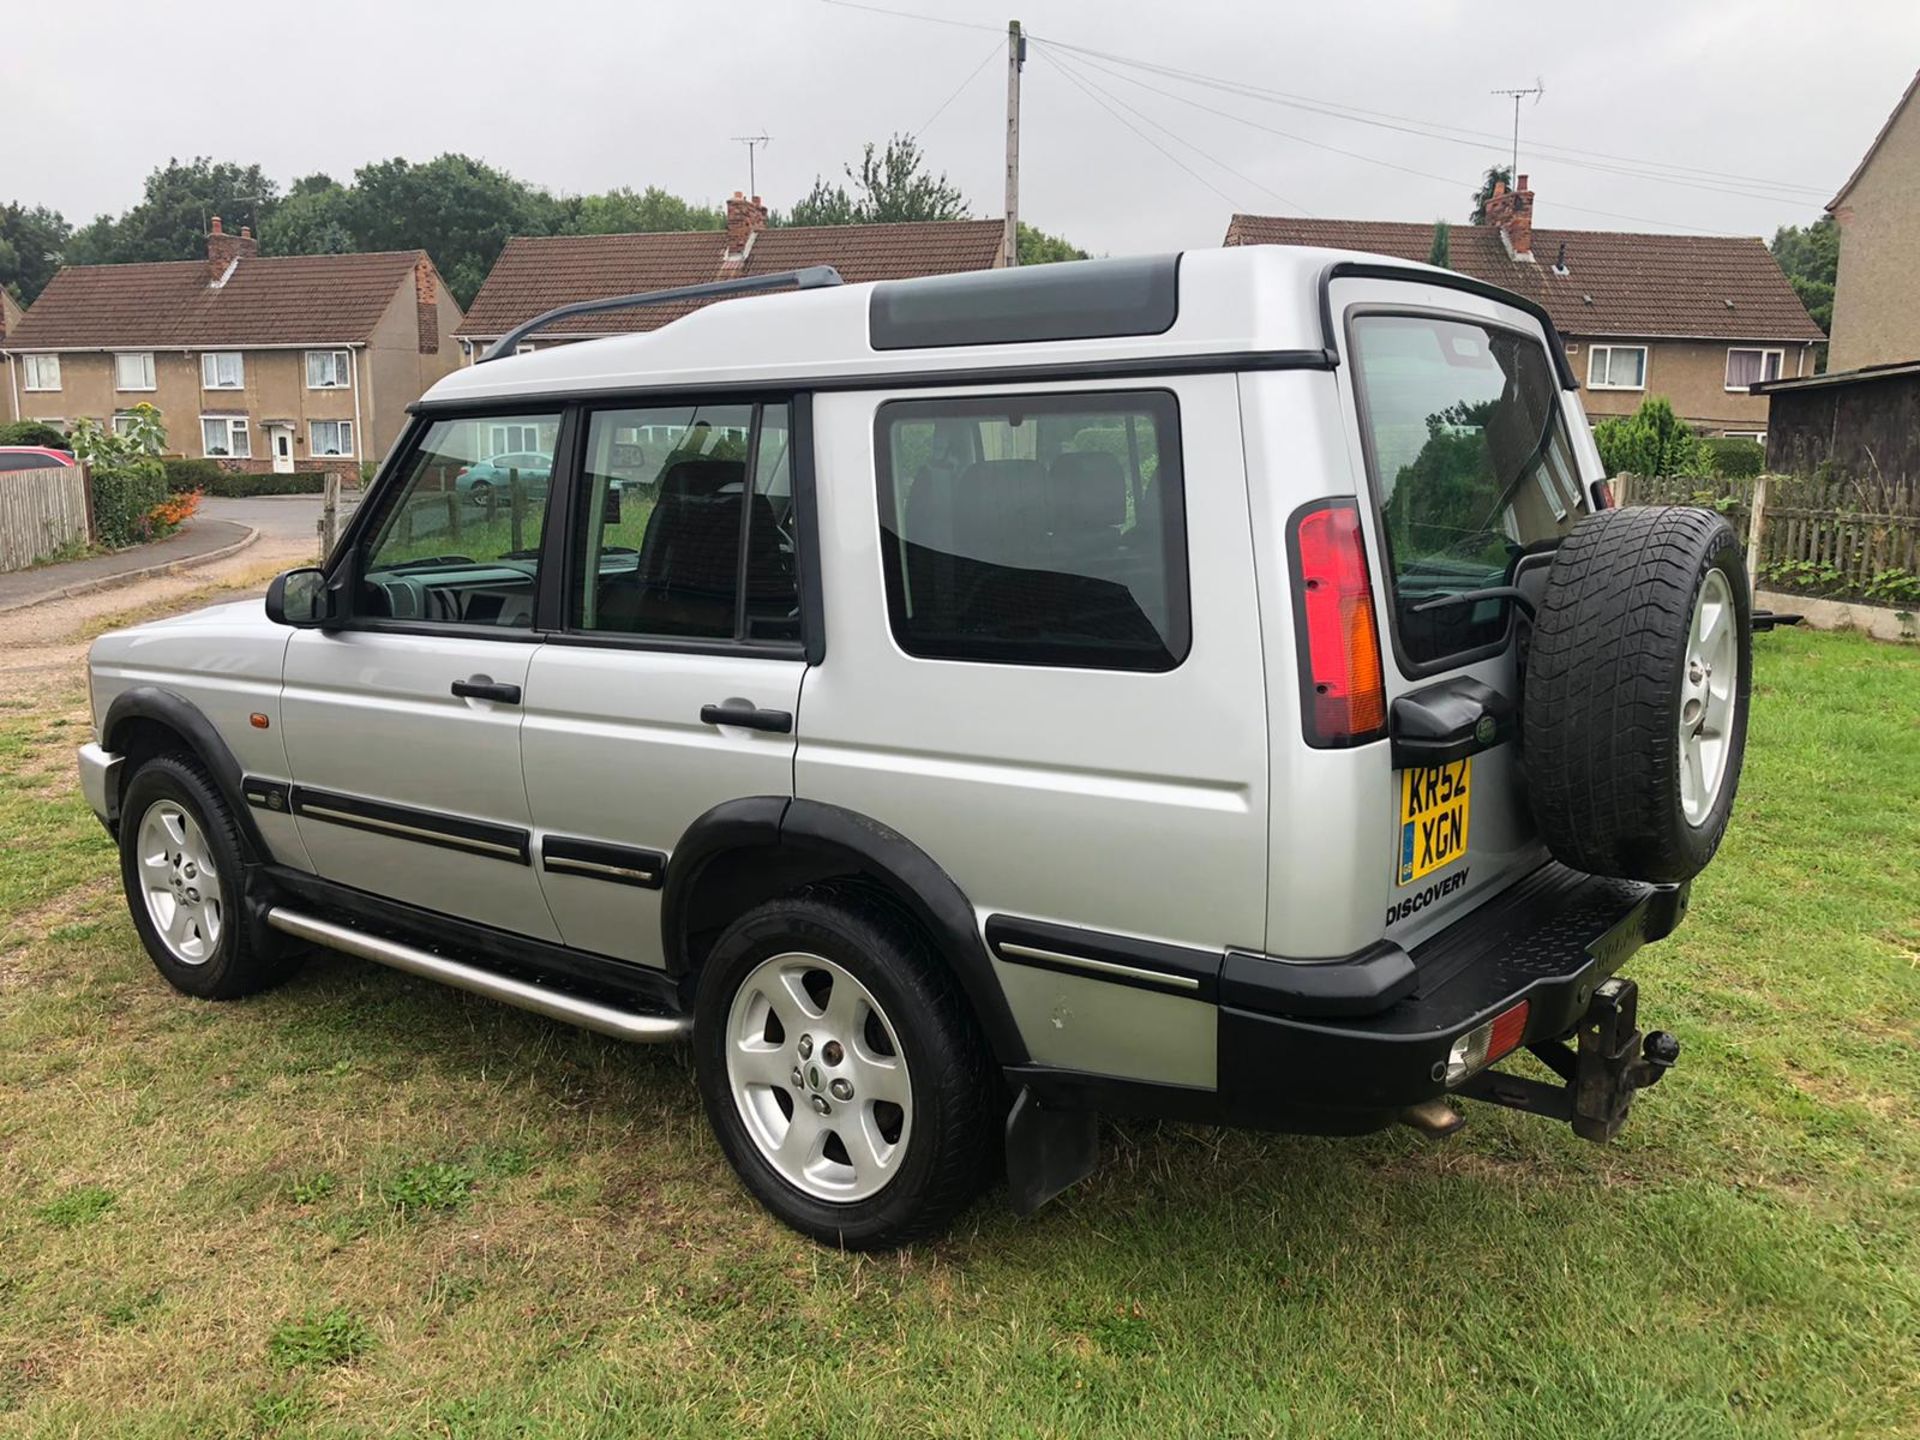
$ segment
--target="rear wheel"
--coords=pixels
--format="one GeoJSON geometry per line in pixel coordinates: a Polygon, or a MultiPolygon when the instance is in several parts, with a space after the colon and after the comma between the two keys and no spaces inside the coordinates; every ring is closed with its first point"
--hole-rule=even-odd
{"type": "Polygon", "coordinates": [[[1742,764],[1750,687],[1750,601],[1741,549],[1723,516],[1689,507],[1632,507],[1601,512],[1583,521],[1554,554],[1531,641],[1525,687],[1524,760],[1533,815],[1544,842],[1561,862],[1591,873],[1662,882],[1687,880],[1711,861],[1728,824],[1742,764]]]}
{"type": "Polygon", "coordinates": [[[743,1182],[782,1221],[817,1240],[851,1249],[889,1248],[939,1233],[977,1194],[988,1172],[997,1113],[986,1049],[956,984],[916,932],[884,908],[856,895],[828,891],[768,902],[740,918],[719,938],[702,972],[695,1010],[696,1060],[703,1097],[717,1137],[743,1182]]]}
{"type": "Polygon", "coordinates": [[[215,787],[193,761],[167,754],[144,762],[127,783],[122,802],[119,835],[123,883],[134,925],[155,967],[176,989],[202,998],[227,999],[251,994],[275,984],[291,969],[286,954],[263,952],[252,943],[244,904],[245,860],[235,819],[215,787]]]}

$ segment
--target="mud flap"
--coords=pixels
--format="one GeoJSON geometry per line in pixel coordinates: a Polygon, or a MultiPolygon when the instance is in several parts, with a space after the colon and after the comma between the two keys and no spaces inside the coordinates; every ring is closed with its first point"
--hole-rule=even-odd
{"type": "Polygon", "coordinates": [[[1016,1215],[1026,1217],[1092,1172],[1098,1160],[1097,1116],[1093,1111],[1044,1109],[1028,1087],[1022,1087],[1009,1113],[1006,1128],[1006,1166],[1011,1207],[1016,1215]]]}

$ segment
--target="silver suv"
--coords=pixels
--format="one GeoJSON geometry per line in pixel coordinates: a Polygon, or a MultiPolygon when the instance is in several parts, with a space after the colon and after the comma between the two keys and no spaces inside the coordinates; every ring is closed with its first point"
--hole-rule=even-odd
{"type": "Polygon", "coordinates": [[[119,842],[133,923],[163,976],[189,995],[231,999],[275,983],[307,945],[328,947],[634,1041],[690,1040],[715,1135],[748,1188],[784,1221],[831,1244],[878,1248],[938,1232],[1003,1168],[1014,1207],[1030,1211],[1092,1168],[1099,1111],[1326,1133],[1458,1126],[1462,1098],[1535,1111],[1603,1140],[1678,1054],[1672,1036],[1640,1034],[1623,961],[1673,929],[1724,831],[1741,764],[1748,694],[1749,596],[1736,539],[1712,512],[1612,507],[1562,346],[1537,306],[1446,271],[1320,250],[1245,248],[858,286],[816,269],[557,311],[783,291],[698,309],[660,329],[488,360],[432,390],[324,567],[284,574],[266,597],[103,636],[90,656],[96,736],[79,760],[86,795],[119,842]],[[1553,1085],[1492,1068],[1525,1047],[1560,1077],[1553,1085]],[[500,476],[478,507],[468,479],[500,476]]]}

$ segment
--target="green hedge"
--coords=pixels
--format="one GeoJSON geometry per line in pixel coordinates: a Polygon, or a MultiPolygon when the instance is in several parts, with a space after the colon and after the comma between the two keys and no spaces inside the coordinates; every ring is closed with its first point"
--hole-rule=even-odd
{"type": "Polygon", "coordinates": [[[97,465],[90,470],[96,534],[100,545],[115,549],[141,543],[153,537],[152,509],[166,500],[168,493],[165,472],[160,462],[145,458],[116,465],[97,465]]]}
{"type": "Polygon", "coordinates": [[[0,425],[0,445],[44,447],[62,449],[70,449],[68,439],[59,427],[35,420],[25,420],[0,425]]]}
{"type": "Polygon", "coordinates": [[[238,498],[264,495],[315,494],[322,492],[323,476],[319,473],[238,473],[225,470],[216,460],[199,458],[176,458],[164,460],[167,488],[175,494],[198,489],[211,496],[238,498]]]}
{"type": "Polygon", "coordinates": [[[1760,474],[1765,466],[1765,448],[1759,443],[1748,438],[1730,437],[1708,437],[1702,441],[1716,475],[1726,478],[1751,478],[1760,474]]]}

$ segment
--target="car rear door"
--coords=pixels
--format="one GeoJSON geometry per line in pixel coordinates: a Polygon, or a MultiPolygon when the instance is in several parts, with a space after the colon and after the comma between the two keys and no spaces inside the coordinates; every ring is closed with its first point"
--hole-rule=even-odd
{"type": "Polygon", "coordinates": [[[1385,822],[1373,840],[1379,933],[1408,946],[1486,900],[1546,860],[1528,814],[1517,741],[1521,684],[1515,604],[1507,598],[1457,598],[1521,583],[1592,505],[1600,466],[1554,336],[1526,309],[1440,284],[1359,276],[1333,280],[1329,298],[1343,360],[1336,377],[1360,533],[1364,537],[1379,633],[1390,742],[1372,746],[1386,798],[1385,822]]]}
{"type": "Polygon", "coordinates": [[[725,802],[758,796],[790,797],[801,677],[807,665],[799,579],[801,532],[795,477],[804,479],[807,400],[783,395],[674,404],[624,398],[582,410],[583,457],[576,478],[555,490],[570,497],[569,569],[558,627],[532,657],[521,749],[541,882],[562,938],[575,948],[655,966],[663,964],[659,905],[665,875],[682,834],[705,812],[725,802]]]}

